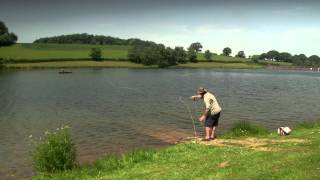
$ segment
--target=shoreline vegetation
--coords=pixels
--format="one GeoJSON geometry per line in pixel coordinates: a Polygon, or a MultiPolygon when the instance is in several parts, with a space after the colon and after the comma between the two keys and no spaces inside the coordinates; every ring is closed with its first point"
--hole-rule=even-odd
{"type": "Polygon", "coordinates": [[[293,55],[287,52],[279,52],[274,49],[260,55],[254,55],[246,56],[245,52],[241,50],[232,57],[232,49],[226,46],[220,55],[207,49],[202,51],[203,47],[200,42],[193,42],[185,51],[184,47],[178,46],[173,48],[150,41],[143,40],[135,38],[123,39],[115,37],[99,35],[91,35],[86,33],[55,36],[37,39],[32,43],[16,43],[18,37],[13,33],[9,33],[7,28],[4,23],[0,22],[2,30],[10,41],[0,44],[0,66],[4,68],[30,69],[45,68],[81,68],[90,67],[113,68],[189,68],[228,68],[241,69],[264,68],[275,67],[279,70],[283,67],[286,69],[293,69],[304,70],[309,69],[315,71],[320,71],[320,57],[316,55],[308,57],[305,54],[293,55]],[[140,65],[133,65],[131,62],[140,65]],[[111,61],[107,63],[103,61],[111,61]]]}
{"type": "MultiPolygon", "coordinates": [[[[102,45],[80,44],[46,44],[24,43],[20,43],[7,47],[0,47],[0,56],[3,60],[3,67],[10,69],[28,69],[73,68],[158,68],[158,65],[145,65],[131,62],[128,57],[130,46],[126,45],[102,45]],[[100,61],[94,61],[88,56],[91,48],[100,48],[102,56],[100,61]]],[[[212,52],[210,59],[205,58],[205,53],[197,52],[197,62],[188,62],[172,65],[165,68],[223,68],[246,69],[264,68],[268,66],[274,66],[290,68],[293,67],[291,63],[277,62],[254,62],[250,59],[237,57],[226,56],[214,54],[212,52]]]]}
{"type": "Polygon", "coordinates": [[[320,144],[320,126],[319,121],[308,122],[304,122],[295,127],[290,135],[286,136],[280,136],[275,132],[269,132],[264,128],[246,121],[240,121],[234,125],[230,132],[210,142],[203,142],[198,139],[192,138],[172,146],[156,150],[138,150],[119,155],[110,155],[98,160],[90,165],[81,165],[72,169],[54,173],[40,173],[32,179],[53,179],[137,179],[147,177],[151,179],[188,179],[192,178],[209,179],[232,179],[235,177],[241,179],[317,179],[320,175],[320,151],[318,151],[320,144]]]}
{"type": "MultiPolygon", "coordinates": [[[[138,64],[127,61],[102,61],[102,62],[83,60],[77,60],[79,61],[73,60],[75,61],[63,61],[43,62],[21,63],[10,63],[3,65],[7,69],[43,69],[66,68],[146,68],[160,68],[154,65],[148,66],[142,64],[138,64]]],[[[263,66],[258,64],[244,63],[232,63],[210,62],[200,62],[198,63],[191,63],[181,64],[174,66],[168,67],[171,68],[224,68],[247,69],[252,69],[263,68],[263,66]]]]}

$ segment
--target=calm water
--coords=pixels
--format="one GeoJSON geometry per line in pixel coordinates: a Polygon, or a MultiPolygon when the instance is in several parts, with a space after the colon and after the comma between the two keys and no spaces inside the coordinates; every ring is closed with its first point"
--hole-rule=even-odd
{"type": "MultiPolygon", "coordinates": [[[[13,71],[7,72],[0,72],[0,177],[12,178],[32,176],[30,157],[30,141],[28,136],[32,134],[34,138],[38,138],[45,130],[52,130],[64,124],[71,126],[78,150],[80,162],[89,162],[109,152],[121,152],[135,148],[162,147],[168,145],[185,136],[192,136],[192,123],[186,108],[179,100],[180,96],[190,107],[194,116],[198,115],[204,103],[190,101],[187,97],[193,94],[198,86],[207,86],[217,97],[223,109],[219,131],[226,131],[235,120],[249,120],[258,122],[271,129],[284,125],[291,126],[302,120],[316,119],[320,117],[320,73],[285,71],[249,70],[196,70],[192,69],[170,70],[97,69],[96,69],[75,69],[73,74],[59,75],[56,70],[13,71]]],[[[197,123],[198,131],[202,130],[201,125],[197,123]]]]}

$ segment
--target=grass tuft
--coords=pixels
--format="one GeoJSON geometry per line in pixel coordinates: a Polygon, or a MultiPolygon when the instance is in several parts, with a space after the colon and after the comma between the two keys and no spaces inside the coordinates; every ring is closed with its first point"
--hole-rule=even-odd
{"type": "Polygon", "coordinates": [[[260,135],[265,135],[269,133],[269,131],[265,128],[256,124],[254,124],[248,121],[237,121],[233,126],[231,130],[231,135],[237,137],[245,136],[260,135]]]}
{"type": "Polygon", "coordinates": [[[301,128],[306,129],[311,129],[317,127],[319,127],[320,125],[320,120],[316,120],[314,121],[303,121],[297,124],[296,128],[299,129],[303,129],[301,128]]]}

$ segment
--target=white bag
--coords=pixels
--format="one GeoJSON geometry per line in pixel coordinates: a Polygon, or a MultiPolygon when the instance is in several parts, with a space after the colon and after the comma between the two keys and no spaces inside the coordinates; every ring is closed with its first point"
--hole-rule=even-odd
{"type": "Polygon", "coordinates": [[[282,127],[278,128],[278,134],[282,136],[284,135],[288,135],[293,131],[288,127],[282,127]]]}

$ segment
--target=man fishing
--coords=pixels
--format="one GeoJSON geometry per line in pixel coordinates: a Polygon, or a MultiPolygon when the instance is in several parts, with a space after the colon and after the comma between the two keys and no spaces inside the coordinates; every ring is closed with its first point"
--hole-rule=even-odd
{"type": "Polygon", "coordinates": [[[215,134],[215,130],[218,125],[218,123],[221,111],[222,110],[218,102],[215,97],[212,93],[208,92],[208,90],[202,87],[200,87],[197,91],[197,95],[191,96],[191,99],[195,100],[202,99],[204,100],[205,108],[204,112],[202,114],[199,118],[200,123],[201,122],[205,121],[205,132],[206,136],[203,140],[203,141],[207,141],[214,140],[215,134]]]}

